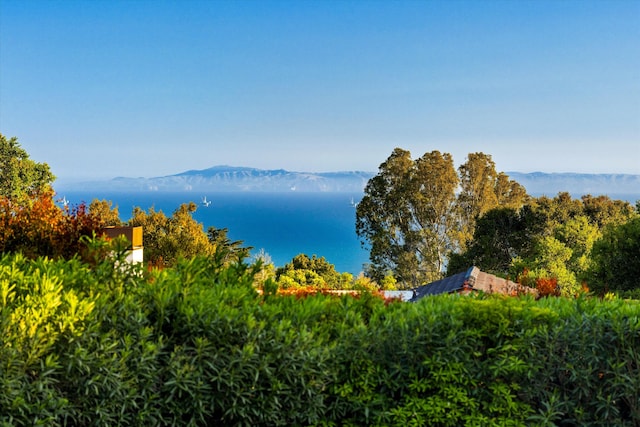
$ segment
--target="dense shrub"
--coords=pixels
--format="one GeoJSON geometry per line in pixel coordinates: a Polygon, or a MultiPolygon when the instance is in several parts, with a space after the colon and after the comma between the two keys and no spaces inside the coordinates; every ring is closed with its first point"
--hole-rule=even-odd
{"type": "Polygon", "coordinates": [[[640,421],[640,305],[633,301],[547,298],[537,301],[525,298],[443,296],[424,299],[415,304],[386,301],[372,294],[340,297],[320,294],[304,298],[255,293],[252,283],[256,267],[241,263],[226,265],[221,258],[195,258],[162,270],[145,271],[122,263],[119,255],[91,266],[80,261],[30,260],[17,254],[0,257],[0,425],[130,425],[134,426],[165,425],[445,425],[638,425],[640,421]]]}
{"type": "Polygon", "coordinates": [[[106,202],[95,202],[91,205],[102,209],[97,213],[90,212],[86,205],[82,204],[69,208],[60,208],[54,200],[54,192],[49,189],[22,196],[19,201],[0,196],[0,253],[19,252],[30,258],[42,257],[61,258],[70,258],[87,250],[83,238],[101,234],[101,230],[106,226],[111,224],[112,218],[107,215],[118,215],[105,206],[106,202]]]}
{"type": "Polygon", "coordinates": [[[607,292],[632,293],[640,290],[640,216],[621,224],[606,229],[601,239],[595,243],[593,251],[593,260],[590,270],[590,287],[595,293],[603,294],[607,292]]]}

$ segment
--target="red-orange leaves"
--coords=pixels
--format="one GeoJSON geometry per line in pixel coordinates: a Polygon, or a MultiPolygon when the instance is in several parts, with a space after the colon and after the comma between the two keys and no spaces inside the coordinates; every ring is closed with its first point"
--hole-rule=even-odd
{"type": "Polygon", "coordinates": [[[46,256],[53,258],[61,257],[69,258],[80,252],[83,246],[79,239],[83,236],[91,236],[102,228],[102,222],[99,217],[90,216],[84,204],[71,208],[62,209],[55,204],[53,190],[49,189],[31,195],[18,201],[0,197],[0,252],[21,252],[28,257],[46,256]]]}
{"type": "Polygon", "coordinates": [[[538,290],[541,297],[546,296],[559,296],[560,294],[556,278],[538,277],[540,278],[536,278],[536,287],[538,290]]]}

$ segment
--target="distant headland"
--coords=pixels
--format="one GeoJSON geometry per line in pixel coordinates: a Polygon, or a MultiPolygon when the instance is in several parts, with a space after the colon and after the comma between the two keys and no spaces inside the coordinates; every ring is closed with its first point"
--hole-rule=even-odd
{"type": "MultiPolygon", "coordinates": [[[[227,192],[231,191],[262,192],[331,192],[362,193],[367,182],[376,172],[359,171],[325,172],[320,173],[287,171],[283,169],[267,170],[248,167],[222,166],[215,166],[204,170],[190,170],[172,175],[148,178],[142,177],[119,177],[111,179],[79,182],[67,182],[55,187],[57,191],[85,191],[89,190],[114,192],[149,191],[172,192],[180,191],[209,192],[227,192]]],[[[640,195],[640,175],[626,174],[545,173],[541,172],[524,173],[519,172],[505,172],[509,177],[524,186],[529,194],[554,196],[559,192],[565,191],[577,196],[584,194],[601,195],[640,195]]]]}

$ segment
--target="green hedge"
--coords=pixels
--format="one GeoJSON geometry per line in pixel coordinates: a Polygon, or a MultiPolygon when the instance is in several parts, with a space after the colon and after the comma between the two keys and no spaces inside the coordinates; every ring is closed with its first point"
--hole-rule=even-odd
{"type": "Polygon", "coordinates": [[[369,294],[354,297],[316,296],[303,299],[257,294],[251,285],[255,267],[241,264],[224,267],[219,261],[197,258],[162,271],[145,272],[112,259],[90,266],[77,261],[28,260],[19,255],[2,255],[0,263],[0,425],[94,426],[221,425],[272,426],[283,425],[514,426],[518,425],[625,426],[640,425],[640,304],[623,300],[603,301],[595,299],[529,299],[447,296],[427,298],[415,304],[386,301],[369,294]]]}

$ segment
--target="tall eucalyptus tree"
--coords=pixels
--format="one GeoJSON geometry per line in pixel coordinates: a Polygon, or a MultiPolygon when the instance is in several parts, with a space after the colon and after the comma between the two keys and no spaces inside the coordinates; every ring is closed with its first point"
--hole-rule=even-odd
{"type": "Polygon", "coordinates": [[[363,198],[356,209],[356,231],[363,245],[370,248],[370,275],[380,282],[387,273],[392,273],[401,285],[410,287],[441,278],[444,269],[448,252],[457,245],[455,241],[456,215],[456,189],[458,185],[458,179],[451,154],[432,151],[413,161],[409,151],[396,148],[385,162],[380,165],[378,174],[368,181],[363,198]]]}
{"type": "Polygon", "coordinates": [[[457,205],[460,223],[458,229],[459,235],[458,239],[462,249],[466,248],[466,243],[472,238],[477,220],[487,212],[498,207],[503,208],[519,209],[527,202],[528,198],[525,188],[515,181],[509,179],[507,175],[502,172],[498,173],[491,156],[483,153],[478,152],[469,154],[466,162],[459,167],[460,189],[457,200],[457,205]]]}

